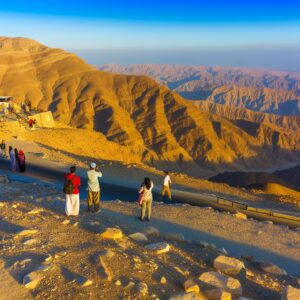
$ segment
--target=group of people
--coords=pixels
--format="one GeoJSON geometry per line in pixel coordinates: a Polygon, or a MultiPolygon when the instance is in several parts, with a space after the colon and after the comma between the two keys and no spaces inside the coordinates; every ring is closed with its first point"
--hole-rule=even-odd
{"type": "MultiPolygon", "coordinates": [[[[19,170],[21,172],[25,172],[26,168],[26,163],[25,156],[24,152],[20,149],[19,152],[17,148],[12,149],[14,148],[11,146],[9,146],[8,153],[11,165],[11,171],[15,172],[15,171],[19,170]]],[[[8,158],[7,157],[6,152],[6,144],[4,140],[3,139],[0,145],[0,157],[4,159],[8,158]]]]}
{"type": "MultiPolygon", "coordinates": [[[[65,181],[64,188],[64,192],[66,195],[65,212],[66,216],[78,216],[79,214],[80,203],[79,188],[81,185],[81,181],[80,177],[76,173],[76,167],[72,166],[69,173],[64,176],[65,181]]],[[[102,176],[102,173],[94,162],[90,164],[90,168],[87,172],[87,180],[88,178],[87,187],[88,194],[87,199],[87,211],[96,213],[100,212],[100,187],[99,180],[102,176]]],[[[138,191],[139,197],[138,202],[141,207],[141,211],[140,220],[144,221],[147,212],[147,219],[145,220],[150,221],[151,217],[153,197],[152,192],[154,185],[150,178],[145,178],[140,187],[138,191]]],[[[166,170],[165,173],[161,194],[163,198],[166,192],[170,201],[172,198],[170,187],[172,183],[168,172],[166,170]]]]}

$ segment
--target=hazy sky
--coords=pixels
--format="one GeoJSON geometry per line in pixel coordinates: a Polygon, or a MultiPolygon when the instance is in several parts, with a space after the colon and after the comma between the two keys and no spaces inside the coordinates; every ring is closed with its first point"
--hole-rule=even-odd
{"type": "Polygon", "coordinates": [[[4,36],[21,36],[30,37],[52,47],[60,47],[77,53],[93,64],[116,63],[165,63],[217,65],[229,65],[263,67],[292,70],[300,70],[300,0],[273,1],[269,0],[235,1],[231,0],[197,1],[156,0],[148,1],[118,1],[64,0],[40,1],[36,0],[18,1],[11,0],[1,3],[0,10],[0,34],[4,36]]]}

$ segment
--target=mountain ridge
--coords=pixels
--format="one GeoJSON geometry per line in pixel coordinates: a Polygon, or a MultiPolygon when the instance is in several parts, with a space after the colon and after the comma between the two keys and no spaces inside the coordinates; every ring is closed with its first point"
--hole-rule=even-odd
{"type": "Polygon", "coordinates": [[[287,162],[300,161],[299,135],[295,132],[275,128],[270,125],[250,122],[246,124],[236,124],[232,121],[213,114],[203,112],[193,104],[150,77],[140,76],[113,74],[95,69],[76,56],[61,49],[53,49],[45,46],[31,49],[27,54],[19,48],[20,44],[9,52],[0,50],[0,93],[14,96],[20,102],[26,99],[31,100],[32,104],[42,110],[51,110],[56,120],[75,127],[100,131],[109,140],[122,145],[130,145],[134,150],[133,155],[139,156],[142,161],[162,168],[166,166],[171,169],[197,174],[200,166],[207,168],[221,168],[260,167],[267,168],[274,163],[279,166],[287,162]]]}
{"type": "Polygon", "coordinates": [[[100,67],[101,70],[126,74],[148,75],[154,78],[159,82],[164,84],[184,97],[190,100],[206,100],[214,103],[225,104],[229,106],[236,106],[249,109],[256,111],[282,115],[300,115],[300,73],[294,72],[275,71],[269,70],[232,67],[215,67],[172,65],[162,65],[146,64],[144,65],[131,65],[127,66],[113,65],[105,65],[100,67]]]}

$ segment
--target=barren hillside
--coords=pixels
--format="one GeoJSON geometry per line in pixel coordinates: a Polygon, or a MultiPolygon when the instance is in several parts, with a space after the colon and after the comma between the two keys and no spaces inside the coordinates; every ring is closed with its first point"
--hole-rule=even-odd
{"type": "Polygon", "coordinates": [[[256,111],[282,115],[300,115],[300,74],[298,73],[231,67],[205,67],[201,66],[161,65],[145,64],[147,65],[131,65],[126,67],[117,65],[108,65],[100,67],[100,69],[116,73],[143,75],[148,75],[165,84],[171,89],[176,91],[185,98],[193,100],[207,100],[212,103],[216,103],[250,109],[256,111]]]}
{"type": "Polygon", "coordinates": [[[238,167],[253,168],[266,168],[280,166],[289,162],[299,161],[299,134],[267,125],[250,122],[238,123],[216,116],[202,112],[193,104],[154,80],[144,76],[132,76],[118,75],[96,70],[74,55],[59,49],[49,48],[27,39],[17,38],[1,38],[0,59],[0,93],[14,96],[18,102],[30,99],[33,105],[43,110],[51,109],[56,119],[74,127],[96,130],[105,135],[108,140],[123,145],[130,145],[144,162],[158,166],[167,164],[171,170],[173,164],[195,172],[199,165],[214,168],[234,169],[238,167]]]}

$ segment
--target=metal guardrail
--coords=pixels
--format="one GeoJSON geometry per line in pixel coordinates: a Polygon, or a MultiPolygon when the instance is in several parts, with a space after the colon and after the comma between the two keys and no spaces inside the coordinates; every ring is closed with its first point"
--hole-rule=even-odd
{"type": "Polygon", "coordinates": [[[253,207],[249,206],[245,204],[234,201],[228,200],[217,196],[215,200],[209,202],[211,206],[220,206],[226,210],[235,211],[239,211],[249,216],[260,219],[270,220],[275,222],[281,224],[293,227],[300,227],[300,217],[274,212],[272,210],[253,207]],[[214,201],[215,201],[217,205],[214,205],[214,201]]]}

